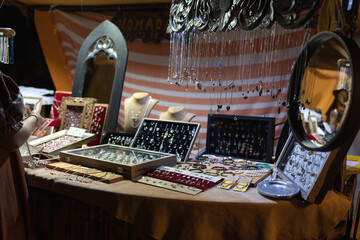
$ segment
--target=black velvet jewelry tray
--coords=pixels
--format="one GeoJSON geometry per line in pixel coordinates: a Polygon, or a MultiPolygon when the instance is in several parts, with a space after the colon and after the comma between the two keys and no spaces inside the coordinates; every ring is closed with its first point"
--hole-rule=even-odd
{"type": "Polygon", "coordinates": [[[131,146],[132,142],[134,138],[134,134],[127,133],[109,132],[105,134],[105,135],[102,139],[101,144],[112,144],[124,146],[131,146]]]}
{"type": "Polygon", "coordinates": [[[193,145],[195,141],[200,128],[200,124],[198,123],[154,119],[148,118],[144,118],[141,123],[136,133],[131,147],[161,152],[168,153],[176,154],[178,162],[183,162],[187,160],[190,154],[193,145]]]}
{"type": "Polygon", "coordinates": [[[271,162],[273,151],[275,124],[275,119],[276,118],[234,115],[215,114],[213,115],[208,115],[208,120],[206,142],[206,154],[214,154],[228,156],[240,157],[244,159],[254,160],[264,162],[271,162]]]}

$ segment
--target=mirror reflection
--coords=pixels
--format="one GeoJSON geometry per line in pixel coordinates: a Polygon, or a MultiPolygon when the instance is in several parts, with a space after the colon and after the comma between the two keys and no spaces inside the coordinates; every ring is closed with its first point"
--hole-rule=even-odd
{"type": "Polygon", "coordinates": [[[103,52],[99,52],[96,56],[87,62],[86,69],[84,84],[83,89],[83,97],[91,97],[96,98],[98,103],[105,103],[110,104],[110,98],[112,90],[113,83],[115,71],[115,62],[113,59],[109,59],[107,55],[103,52]]]}
{"type": "Polygon", "coordinates": [[[346,115],[348,108],[348,103],[350,102],[351,72],[351,65],[347,54],[337,39],[332,38],[321,45],[314,53],[309,60],[305,70],[301,84],[299,103],[299,116],[307,136],[311,142],[317,146],[324,146],[333,139],[341,127],[346,115]]]}

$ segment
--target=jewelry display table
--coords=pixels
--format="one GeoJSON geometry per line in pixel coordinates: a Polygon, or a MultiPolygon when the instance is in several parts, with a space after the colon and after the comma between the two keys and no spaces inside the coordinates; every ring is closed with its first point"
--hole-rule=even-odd
{"type": "Polygon", "coordinates": [[[258,193],[256,188],[251,188],[245,193],[225,190],[214,187],[194,196],[126,180],[110,184],[95,181],[89,182],[80,182],[64,173],[47,169],[26,169],[26,175],[33,207],[35,219],[43,219],[41,223],[35,223],[39,238],[68,239],[110,239],[126,237],[132,240],[135,234],[137,239],[278,239],[331,239],[344,235],[347,217],[350,209],[351,201],[345,196],[330,190],[321,204],[308,204],[299,199],[287,200],[278,200],[266,198],[258,193]],[[124,227],[128,223],[131,227],[124,227]],[[142,231],[133,231],[140,228],[142,231]],[[144,237],[139,237],[140,232],[144,237]]]}

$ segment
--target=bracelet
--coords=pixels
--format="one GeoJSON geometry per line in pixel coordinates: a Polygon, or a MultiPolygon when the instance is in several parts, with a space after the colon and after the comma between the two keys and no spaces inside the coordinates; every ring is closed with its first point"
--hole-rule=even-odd
{"type": "Polygon", "coordinates": [[[26,119],[32,116],[36,118],[36,123],[34,124],[37,124],[38,120],[39,120],[37,116],[33,114],[30,114],[26,119]]]}

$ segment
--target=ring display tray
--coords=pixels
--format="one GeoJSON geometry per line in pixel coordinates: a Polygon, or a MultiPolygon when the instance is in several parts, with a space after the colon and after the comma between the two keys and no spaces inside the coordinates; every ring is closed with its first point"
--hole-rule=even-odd
{"type": "Polygon", "coordinates": [[[315,203],[321,202],[327,190],[330,183],[325,181],[329,174],[337,174],[335,173],[330,173],[332,161],[336,158],[336,151],[330,151],[324,152],[308,150],[304,148],[297,142],[291,133],[276,163],[276,171],[280,178],[292,181],[300,187],[300,192],[303,199],[315,203]]]}
{"type": "Polygon", "coordinates": [[[172,154],[158,152],[145,150],[129,147],[107,144],[91,147],[64,151],[60,152],[60,158],[62,161],[69,162],[86,166],[119,173],[123,175],[127,178],[133,178],[137,176],[153,170],[162,165],[169,166],[176,166],[176,156],[172,154]]]}
{"type": "Polygon", "coordinates": [[[61,131],[45,136],[29,142],[29,145],[36,148],[40,152],[41,152],[53,155],[58,155],[60,151],[77,148],[96,139],[96,135],[91,133],[84,133],[81,137],[73,136],[68,134],[68,130],[61,130],[61,131]]]}
{"type": "Polygon", "coordinates": [[[187,160],[191,151],[193,145],[199,131],[200,125],[199,123],[194,123],[178,121],[160,120],[156,119],[144,118],[140,126],[135,135],[133,142],[131,146],[137,148],[161,152],[168,153],[176,154],[178,162],[182,161],[183,162],[187,160]]]}
{"type": "Polygon", "coordinates": [[[208,115],[208,119],[206,143],[206,149],[205,153],[210,154],[238,157],[245,159],[267,162],[271,162],[273,151],[275,124],[275,118],[265,117],[242,116],[238,115],[229,115],[216,114],[212,115],[208,115]]]}

